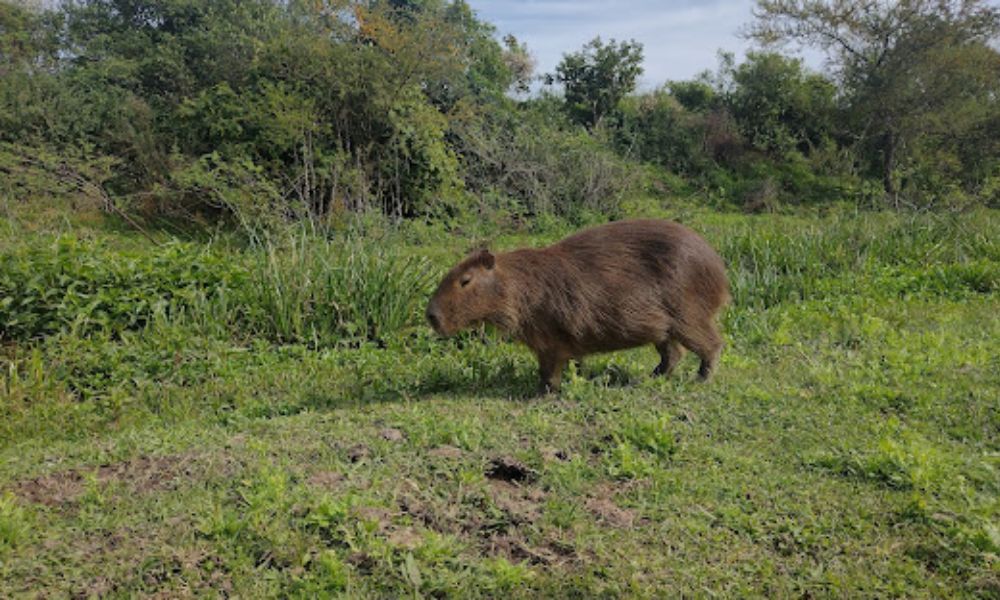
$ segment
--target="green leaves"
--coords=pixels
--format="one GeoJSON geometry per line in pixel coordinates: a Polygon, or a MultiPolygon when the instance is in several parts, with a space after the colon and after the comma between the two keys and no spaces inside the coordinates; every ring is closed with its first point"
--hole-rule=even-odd
{"type": "Polygon", "coordinates": [[[649,416],[642,418],[632,418],[621,423],[618,428],[611,436],[612,445],[609,450],[607,459],[607,471],[610,476],[620,479],[635,479],[654,475],[659,468],[659,464],[670,460],[677,450],[677,441],[672,424],[673,419],[668,415],[662,415],[657,418],[649,416]]]}
{"type": "Polygon", "coordinates": [[[114,252],[94,241],[89,248],[74,237],[62,237],[48,245],[27,245],[0,255],[0,322],[5,323],[0,339],[21,340],[41,337],[65,330],[84,335],[99,331],[113,333],[144,328],[155,315],[174,315],[197,302],[223,293],[240,279],[237,273],[208,251],[178,242],[169,243],[156,252],[131,255],[114,252]]]}
{"type": "MultiPolygon", "coordinates": [[[[974,145],[995,156],[994,144],[971,132],[991,123],[968,109],[970,105],[996,108],[999,55],[990,45],[1000,34],[1000,9],[982,0],[940,1],[907,0],[877,4],[807,0],[757,0],[756,21],[748,33],[763,43],[798,42],[823,50],[839,80],[842,102],[846,109],[840,120],[862,146],[859,156],[871,175],[881,177],[886,197],[897,207],[903,191],[913,200],[946,196],[948,186],[932,185],[935,172],[948,162],[940,158],[974,145]]],[[[978,157],[967,156],[967,165],[982,164],[978,157]]],[[[962,177],[956,173],[950,180],[962,177]]]]}
{"type": "Polygon", "coordinates": [[[616,109],[619,101],[635,89],[638,77],[642,74],[642,45],[632,40],[617,43],[612,39],[605,45],[598,36],[590,41],[578,52],[564,55],[563,59],[556,68],[556,74],[546,76],[549,83],[559,82],[564,86],[566,107],[576,121],[588,127],[594,127],[606,116],[616,109]]]}
{"type": "Polygon", "coordinates": [[[375,341],[380,343],[419,322],[432,279],[428,260],[373,242],[350,238],[330,240],[302,232],[276,238],[241,255],[228,255],[174,241],[151,252],[133,253],[116,251],[94,242],[90,248],[74,237],[63,237],[50,244],[27,245],[0,255],[0,340],[26,341],[68,331],[79,336],[117,336],[147,328],[157,320],[186,322],[241,338],[253,334],[275,342],[327,346],[375,341]]]}

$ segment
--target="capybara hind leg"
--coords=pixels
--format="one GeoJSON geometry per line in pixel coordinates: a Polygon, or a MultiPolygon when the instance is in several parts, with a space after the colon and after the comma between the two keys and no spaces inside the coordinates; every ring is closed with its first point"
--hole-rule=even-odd
{"type": "Polygon", "coordinates": [[[540,380],[538,390],[538,395],[544,395],[550,393],[559,391],[561,383],[562,373],[568,362],[568,356],[557,352],[538,353],[539,371],[540,380]]]}
{"type": "Polygon", "coordinates": [[[723,341],[713,321],[708,321],[699,326],[689,327],[678,334],[684,346],[700,357],[701,362],[698,373],[699,379],[703,381],[708,380],[716,367],[723,345],[723,341]]]}
{"type": "Polygon", "coordinates": [[[656,348],[661,357],[661,361],[657,367],[653,370],[653,376],[670,376],[676,366],[683,356],[685,350],[679,341],[672,337],[664,341],[657,344],[656,348]]]}

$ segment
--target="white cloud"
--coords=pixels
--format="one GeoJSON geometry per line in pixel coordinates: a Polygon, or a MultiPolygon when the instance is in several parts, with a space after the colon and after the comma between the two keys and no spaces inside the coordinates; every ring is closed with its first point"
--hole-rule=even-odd
{"type": "MultiPolygon", "coordinates": [[[[621,40],[634,39],[644,45],[644,68],[643,87],[654,87],[670,79],[688,79],[707,69],[716,69],[718,49],[734,52],[739,59],[752,44],[738,36],[740,29],[752,20],[753,0],[628,0],[613,2],[594,0],[469,0],[472,6],[482,18],[496,25],[501,34],[512,33],[526,43],[538,60],[538,73],[551,72],[564,53],[574,51],[596,36],[621,40]]],[[[815,68],[820,63],[813,56],[806,61],[815,68]]]]}

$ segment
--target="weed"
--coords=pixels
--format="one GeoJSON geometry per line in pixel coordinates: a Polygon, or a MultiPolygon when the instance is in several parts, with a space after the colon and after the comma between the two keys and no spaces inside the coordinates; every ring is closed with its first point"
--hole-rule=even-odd
{"type": "Polygon", "coordinates": [[[28,510],[19,504],[15,497],[8,493],[0,496],[0,559],[7,552],[13,550],[26,543],[31,538],[33,526],[32,520],[28,510]]]}

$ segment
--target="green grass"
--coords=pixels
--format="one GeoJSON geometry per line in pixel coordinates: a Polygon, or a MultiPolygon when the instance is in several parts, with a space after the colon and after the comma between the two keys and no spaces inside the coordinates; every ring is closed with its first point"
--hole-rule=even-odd
{"type": "Polygon", "coordinates": [[[594,357],[567,375],[562,396],[528,400],[537,375],[531,354],[486,330],[438,341],[422,326],[420,312],[432,278],[484,237],[501,249],[554,240],[573,228],[556,222],[540,231],[495,231],[479,226],[446,234],[436,226],[412,225],[393,232],[290,238],[259,249],[178,241],[158,250],[101,228],[38,230],[0,245],[10,289],[34,276],[65,285],[44,300],[19,301],[19,314],[46,316],[41,334],[7,335],[0,365],[0,597],[47,595],[309,597],[320,595],[496,597],[686,596],[999,597],[1000,588],[1000,212],[957,215],[832,214],[748,216],[679,209],[669,213],[705,233],[729,263],[735,302],[723,317],[728,346],[714,381],[695,383],[696,359],[687,357],[671,380],[648,378],[658,358],[651,348],[594,357]],[[110,298],[103,321],[79,296],[110,298]]]}

